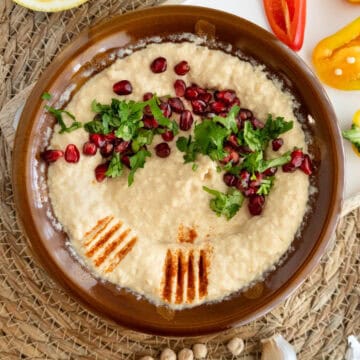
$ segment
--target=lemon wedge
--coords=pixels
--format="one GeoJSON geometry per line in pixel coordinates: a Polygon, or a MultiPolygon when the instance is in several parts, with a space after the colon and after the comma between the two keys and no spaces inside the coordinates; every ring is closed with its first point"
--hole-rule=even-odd
{"type": "Polygon", "coordinates": [[[83,3],[89,0],[13,0],[18,4],[35,11],[54,12],[60,11],[72,8],[78,6],[83,3]]]}

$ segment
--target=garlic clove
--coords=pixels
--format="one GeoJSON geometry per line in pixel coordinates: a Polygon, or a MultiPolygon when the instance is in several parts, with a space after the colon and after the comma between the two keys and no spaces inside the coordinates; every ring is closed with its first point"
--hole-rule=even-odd
{"type": "Polygon", "coordinates": [[[262,353],[261,360],[297,360],[296,353],[293,346],[288,343],[284,338],[284,337],[276,333],[275,335],[267,339],[262,340],[262,353]]]}
{"type": "Polygon", "coordinates": [[[162,352],[160,356],[160,360],[176,360],[176,355],[174,351],[169,348],[165,348],[162,352]]]}
{"type": "Polygon", "coordinates": [[[352,335],[348,337],[348,347],[345,356],[345,360],[359,360],[360,358],[360,343],[358,339],[353,335],[352,335]]]}
{"type": "Polygon", "coordinates": [[[231,339],[227,345],[228,350],[235,356],[240,355],[240,354],[244,349],[244,341],[241,339],[237,337],[234,337],[232,340],[231,339]]]}
{"type": "Polygon", "coordinates": [[[194,359],[194,355],[192,350],[187,348],[183,348],[178,354],[178,360],[192,360],[194,359]]]}
{"type": "Polygon", "coordinates": [[[205,344],[198,343],[193,346],[193,351],[195,359],[205,359],[207,355],[208,350],[205,344]]]}

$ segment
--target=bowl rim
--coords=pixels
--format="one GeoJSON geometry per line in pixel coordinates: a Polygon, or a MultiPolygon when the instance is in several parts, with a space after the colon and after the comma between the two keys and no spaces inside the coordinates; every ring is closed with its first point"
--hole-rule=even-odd
{"type": "MultiPolygon", "coordinates": [[[[315,92],[322,101],[319,105],[328,118],[336,120],[327,122],[332,135],[331,140],[331,147],[336,150],[332,159],[334,164],[335,190],[332,195],[331,206],[318,239],[308,256],[308,261],[302,264],[286,283],[282,285],[270,300],[263,305],[258,307],[257,311],[249,314],[240,320],[233,319],[222,325],[206,325],[206,328],[193,330],[165,329],[147,324],[128,322],[126,318],[120,324],[124,326],[139,331],[152,334],[178,336],[189,336],[213,333],[250,322],[262,316],[284,301],[301,285],[319,262],[327,247],[333,234],[340,215],[343,198],[344,176],[344,155],[339,128],[331,102],[319,81],[306,64],[294,53],[288,49],[271,34],[257,25],[232,14],[217,10],[199,6],[168,5],[139,10],[116,16],[86,28],[60,52],[42,74],[27,100],[16,132],[12,169],[12,179],[15,202],[18,218],[22,227],[30,240],[30,246],[33,252],[47,272],[63,286],[71,296],[76,298],[89,309],[99,313],[92,302],[88,301],[86,294],[81,292],[66,275],[59,276],[53,269],[54,264],[41,240],[42,234],[35,224],[30,202],[32,190],[28,167],[22,165],[25,163],[16,160],[27,154],[27,161],[30,156],[29,152],[31,120],[29,118],[36,108],[36,103],[34,99],[40,98],[41,94],[57,75],[56,69],[60,63],[80,53],[87,44],[90,36],[95,44],[104,29],[114,27],[119,20],[126,25],[127,21],[132,21],[140,16],[154,17],[160,14],[172,14],[183,15],[192,12],[206,12],[211,15],[239,21],[257,31],[259,35],[269,39],[279,47],[291,58],[296,59],[298,66],[315,92]],[[21,181],[25,178],[25,186],[21,186],[21,181]]],[[[109,319],[107,314],[101,313],[101,315],[109,319]]]]}

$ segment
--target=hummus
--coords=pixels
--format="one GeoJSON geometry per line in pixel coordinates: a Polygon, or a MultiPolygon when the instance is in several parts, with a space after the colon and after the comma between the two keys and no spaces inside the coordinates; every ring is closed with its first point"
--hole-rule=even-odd
{"type": "MultiPolygon", "coordinates": [[[[227,188],[216,168],[216,163],[205,156],[199,156],[197,171],[192,170],[192,164],[184,164],[183,154],[176,149],[175,140],[169,143],[172,155],[165,159],[154,156],[154,146],[163,140],[157,135],[149,149],[152,153],[144,168],[137,171],[133,185],[128,188],[127,175],[99,183],[94,179],[94,168],[102,161],[99,152],[93,157],[82,156],[78,164],[71,164],[61,159],[49,166],[48,175],[49,193],[54,213],[68,235],[73,248],[95,275],[144,296],[156,304],[168,303],[172,308],[181,308],[219,300],[261,278],[265,272],[272,269],[289,248],[302,222],[306,209],[309,192],[309,178],[300,171],[286,174],[279,169],[262,215],[251,217],[245,205],[230,221],[218,216],[209,208],[210,195],[203,190],[203,186],[225,192],[227,188]]],[[[92,119],[91,102],[95,99],[101,103],[110,103],[112,98],[141,100],[145,92],[175,96],[173,84],[178,77],[172,69],[180,61],[187,60],[192,70],[181,78],[188,84],[195,83],[205,88],[234,89],[241,101],[241,106],[252,110],[257,119],[266,120],[268,112],[294,122],[294,129],[282,135],[285,143],[277,154],[292,150],[296,146],[306,150],[305,136],[294,114],[295,103],[291,94],[282,90],[280,84],[270,79],[262,66],[256,66],[218,50],[186,42],[153,44],[116,62],[89,80],[73,97],[66,109],[75,115],[78,121],[87,122],[92,119]],[[133,88],[132,94],[125,97],[113,94],[112,85],[123,78],[129,80],[133,88]],[[149,64],[160,55],[167,58],[168,70],[159,74],[152,73],[149,64]]],[[[89,134],[82,129],[60,135],[56,124],[49,148],[62,149],[71,142],[81,149],[89,134]]]]}

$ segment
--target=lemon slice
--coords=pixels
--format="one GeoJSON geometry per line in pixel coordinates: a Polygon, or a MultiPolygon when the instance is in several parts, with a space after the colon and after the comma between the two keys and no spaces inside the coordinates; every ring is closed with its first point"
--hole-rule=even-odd
{"type": "Polygon", "coordinates": [[[35,11],[54,12],[60,11],[72,8],[78,6],[83,3],[89,0],[13,0],[18,4],[35,11]]]}

